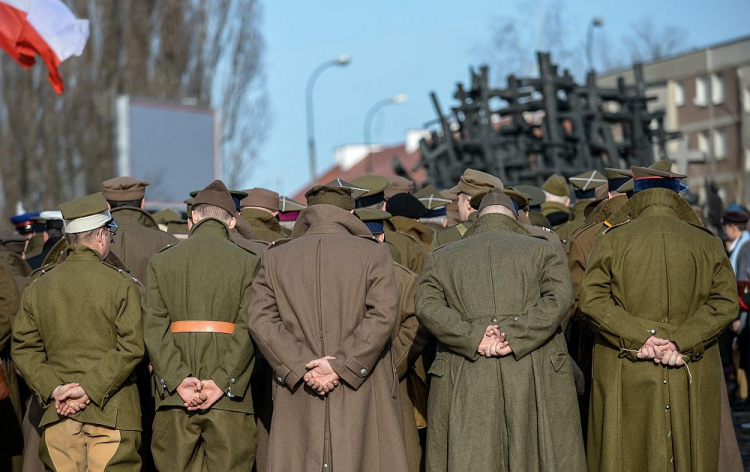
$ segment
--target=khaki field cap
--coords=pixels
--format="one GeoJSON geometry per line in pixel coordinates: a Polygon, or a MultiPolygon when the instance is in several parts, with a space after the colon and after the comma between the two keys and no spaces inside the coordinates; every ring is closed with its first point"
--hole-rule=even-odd
{"type": "Polygon", "coordinates": [[[102,227],[112,221],[112,219],[106,199],[102,193],[96,193],[68,202],[59,205],[63,218],[64,230],[66,234],[74,234],[93,230],[102,227]]]}
{"type": "Polygon", "coordinates": [[[195,207],[201,204],[207,204],[219,207],[227,211],[230,215],[234,216],[236,213],[236,205],[225,184],[220,180],[215,180],[202,190],[198,192],[193,201],[192,207],[195,207]]]}
{"type": "Polygon", "coordinates": [[[355,210],[355,214],[370,230],[374,235],[379,234],[384,232],[384,221],[388,219],[392,216],[390,213],[375,209],[363,208],[355,210]]]}
{"type": "Polygon", "coordinates": [[[357,208],[372,206],[382,203],[385,199],[385,190],[389,185],[389,181],[387,177],[380,175],[367,175],[355,178],[351,183],[355,186],[367,189],[367,193],[355,198],[357,208]]]}
{"type": "Polygon", "coordinates": [[[281,213],[292,212],[298,212],[303,210],[307,207],[285,196],[281,196],[279,199],[279,210],[281,213]]]}
{"type": "Polygon", "coordinates": [[[546,196],[544,192],[541,188],[535,186],[529,185],[517,185],[512,187],[513,189],[523,194],[527,197],[529,207],[538,207],[546,201],[546,196]]]}
{"type": "Polygon", "coordinates": [[[434,210],[442,208],[446,206],[452,202],[452,200],[443,196],[440,192],[431,185],[427,185],[413,195],[429,210],[434,210]]]}
{"type": "Polygon", "coordinates": [[[388,179],[389,183],[387,187],[384,192],[386,198],[389,198],[396,194],[401,193],[409,193],[413,190],[414,186],[414,182],[406,178],[399,176],[389,176],[388,179]]]}
{"type": "Polygon", "coordinates": [[[632,172],[627,169],[622,169],[606,168],[605,172],[608,183],[608,192],[617,191],[618,188],[624,184],[630,179],[632,178],[632,172]]]}
{"type": "Polygon", "coordinates": [[[596,189],[607,184],[608,182],[606,177],[597,171],[593,170],[569,178],[569,181],[574,188],[576,198],[581,199],[590,199],[596,197],[596,189]]]}
{"type": "Polygon", "coordinates": [[[252,189],[246,190],[247,196],[241,200],[240,205],[242,208],[250,206],[264,208],[273,211],[279,211],[279,193],[263,188],[256,187],[252,189]]]}
{"type": "Polygon", "coordinates": [[[307,191],[305,194],[308,206],[323,204],[333,205],[346,210],[351,210],[355,207],[352,195],[352,188],[341,186],[317,185],[307,191]]]}
{"type": "Polygon", "coordinates": [[[502,182],[499,178],[483,172],[472,169],[466,169],[460,179],[457,185],[450,190],[450,192],[455,194],[464,193],[470,196],[474,196],[478,193],[486,191],[490,189],[495,188],[502,190],[504,187],[502,182]]]}
{"type": "Polygon", "coordinates": [[[556,174],[551,174],[547,179],[542,186],[542,189],[550,194],[562,197],[566,197],[570,195],[569,194],[566,180],[562,175],[556,174]]]}
{"type": "Polygon", "coordinates": [[[144,199],[145,189],[150,183],[127,176],[123,177],[117,177],[103,182],[104,194],[107,200],[114,201],[127,201],[144,199]]]}
{"type": "Polygon", "coordinates": [[[363,195],[368,193],[369,190],[367,189],[346,181],[340,178],[337,178],[325,184],[325,186],[336,187],[344,187],[350,189],[352,197],[355,200],[363,195]]]}

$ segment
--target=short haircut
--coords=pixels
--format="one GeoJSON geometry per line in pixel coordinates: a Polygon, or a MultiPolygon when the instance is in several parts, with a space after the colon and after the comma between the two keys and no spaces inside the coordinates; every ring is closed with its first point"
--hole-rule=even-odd
{"type": "Polygon", "coordinates": [[[488,205],[479,212],[479,217],[491,213],[495,213],[502,214],[513,217],[515,219],[517,219],[517,215],[513,211],[506,207],[502,205],[488,205]]]}
{"type": "Polygon", "coordinates": [[[126,200],[122,201],[108,200],[109,205],[112,209],[122,207],[133,207],[140,208],[143,201],[143,199],[138,199],[136,200],[126,200]]]}
{"type": "Polygon", "coordinates": [[[55,238],[60,238],[63,236],[63,232],[61,229],[55,228],[51,228],[46,230],[47,234],[50,239],[55,238]]]}
{"type": "Polygon", "coordinates": [[[101,227],[90,230],[78,233],[72,233],[66,235],[69,245],[78,244],[84,244],[90,241],[101,228],[101,227]]]}
{"type": "Polygon", "coordinates": [[[200,204],[192,206],[192,212],[198,213],[199,217],[198,219],[194,219],[194,224],[206,218],[213,218],[223,222],[228,225],[230,223],[232,216],[229,212],[222,208],[211,204],[200,204]]]}

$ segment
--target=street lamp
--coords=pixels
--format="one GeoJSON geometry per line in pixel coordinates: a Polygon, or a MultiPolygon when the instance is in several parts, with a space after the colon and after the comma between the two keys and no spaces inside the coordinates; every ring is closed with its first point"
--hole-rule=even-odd
{"type": "Polygon", "coordinates": [[[372,172],[372,162],[368,155],[371,153],[371,133],[372,121],[377,112],[386,106],[400,104],[406,102],[408,98],[407,94],[399,94],[390,98],[384,99],[377,102],[371,107],[366,115],[363,129],[364,141],[367,151],[366,170],[367,174],[372,172]]]}
{"type": "Polygon", "coordinates": [[[587,70],[591,70],[593,66],[592,55],[592,46],[593,32],[594,28],[603,26],[604,22],[601,17],[594,17],[589,24],[588,29],[586,46],[587,66],[587,70]]]}
{"type": "Polygon", "coordinates": [[[335,66],[343,67],[349,64],[351,60],[350,56],[343,54],[332,60],[329,60],[319,65],[312,73],[307,81],[306,92],[306,115],[307,123],[308,149],[311,179],[314,183],[316,176],[316,157],[314,127],[313,102],[313,89],[318,76],[327,68],[335,66]]]}

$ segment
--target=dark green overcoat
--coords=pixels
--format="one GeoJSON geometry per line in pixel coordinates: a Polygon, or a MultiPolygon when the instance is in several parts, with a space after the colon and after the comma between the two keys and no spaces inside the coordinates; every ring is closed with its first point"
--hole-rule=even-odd
{"type": "Polygon", "coordinates": [[[561,471],[579,472],[586,470],[576,394],[570,360],[560,326],[571,300],[570,278],[560,249],[547,241],[530,235],[515,219],[505,215],[488,214],[478,218],[462,239],[430,253],[416,292],[416,307],[419,320],[439,341],[438,354],[429,372],[432,377],[428,411],[427,472],[561,471]],[[476,350],[488,326],[496,323],[505,334],[514,353],[502,358],[481,358],[476,350]]]}
{"type": "Polygon", "coordinates": [[[582,283],[580,308],[598,331],[593,354],[592,395],[589,414],[588,451],[588,469],[603,472],[641,470],[716,471],[719,452],[721,369],[716,339],[738,312],[736,284],[731,266],[719,239],[700,226],[687,203],[674,192],[664,189],[649,189],[635,195],[610,221],[625,220],[597,237],[582,283]],[[636,359],[635,353],[651,335],[672,340],[686,358],[689,368],[671,368],[636,359]]]}

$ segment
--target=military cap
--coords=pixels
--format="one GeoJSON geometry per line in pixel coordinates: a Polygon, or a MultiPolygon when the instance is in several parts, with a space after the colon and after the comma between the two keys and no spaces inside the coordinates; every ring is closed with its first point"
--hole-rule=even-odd
{"type": "Polygon", "coordinates": [[[46,218],[42,217],[42,213],[39,213],[38,215],[31,218],[32,228],[35,233],[41,233],[46,231],[46,218]]]}
{"type": "Polygon", "coordinates": [[[750,215],[743,211],[729,210],[731,211],[725,211],[723,215],[721,220],[722,224],[730,224],[728,223],[737,224],[747,224],[748,220],[750,220],[750,215]]]}
{"type": "Polygon", "coordinates": [[[109,179],[103,182],[104,194],[107,200],[114,201],[131,201],[143,199],[145,194],[145,189],[150,183],[126,176],[109,179]]]}
{"type": "Polygon", "coordinates": [[[394,195],[401,193],[409,193],[413,190],[414,186],[414,182],[412,180],[399,176],[394,175],[388,177],[389,183],[387,187],[384,191],[386,198],[390,198],[394,195]]]}
{"type": "Polygon", "coordinates": [[[8,250],[17,254],[22,254],[25,249],[26,244],[28,240],[25,236],[20,235],[14,231],[0,231],[0,246],[4,246],[8,250]]]}
{"type": "Polygon", "coordinates": [[[551,174],[546,180],[542,186],[542,190],[556,196],[565,197],[569,196],[569,190],[568,192],[567,182],[563,176],[558,174],[551,174]]]}
{"type": "MultiPolygon", "coordinates": [[[[663,170],[670,170],[672,165],[672,161],[667,158],[658,161],[650,166],[648,168],[663,170]]],[[[632,194],[634,191],[634,183],[632,178],[627,181],[617,188],[618,193],[628,194],[632,194]]],[[[630,171],[631,176],[632,176],[632,171],[630,171]]]]}
{"type": "Polygon", "coordinates": [[[654,168],[638,167],[635,166],[631,168],[633,173],[634,189],[635,193],[652,188],[665,188],[680,193],[689,188],[680,182],[680,180],[688,177],[685,175],[679,174],[666,170],[662,170],[654,168]]]}
{"type": "Polygon", "coordinates": [[[398,193],[389,198],[386,205],[386,210],[394,216],[400,216],[414,219],[418,219],[425,216],[427,210],[423,204],[413,195],[409,193],[398,193]]]}
{"type": "Polygon", "coordinates": [[[499,178],[483,172],[472,169],[466,169],[460,179],[457,185],[450,189],[450,192],[455,194],[464,193],[470,196],[474,196],[478,193],[494,188],[503,189],[503,183],[499,178]]]}
{"type": "Polygon", "coordinates": [[[351,183],[347,182],[340,178],[337,178],[325,184],[325,186],[334,187],[343,187],[351,189],[352,198],[356,199],[365,194],[370,190],[360,187],[351,183]]]}
{"type": "Polygon", "coordinates": [[[196,194],[192,206],[194,207],[202,204],[206,204],[216,206],[225,210],[233,216],[236,214],[236,204],[225,184],[220,180],[215,180],[196,194]]]}
{"type": "Polygon", "coordinates": [[[180,215],[170,208],[166,208],[152,214],[153,219],[159,224],[163,224],[184,221],[180,215]]]}
{"type": "Polygon", "coordinates": [[[447,205],[451,204],[453,200],[445,197],[436,189],[431,185],[428,184],[413,195],[429,210],[424,216],[424,218],[433,218],[447,215],[447,205]]]}
{"type": "Polygon", "coordinates": [[[285,196],[279,197],[279,208],[280,210],[278,215],[279,221],[295,221],[298,217],[302,210],[303,210],[307,207],[285,196]]]}
{"type": "Polygon", "coordinates": [[[61,211],[44,211],[40,213],[40,217],[45,221],[45,230],[56,229],[63,229],[63,219],[61,211]]]}
{"type": "Polygon", "coordinates": [[[257,187],[252,189],[246,190],[247,196],[241,200],[240,207],[244,208],[249,206],[254,207],[258,207],[274,211],[279,211],[279,193],[263,188],[257,187]]]}
{"type": "Polygon", "coordinates": [[[608,191],[612,192],[616,190],[630,179],[632,178],[632,171],[625,169],[605,168],[605,173],[607,181],[608,187],[608,191]]]}
{"type": "Polygon", "coordinates": [[[606,185],[608,181],[605,176],[595,170],[593,170],[569,178],[569,182],[573,185],[576,198],[581,199],[591,199],[596,197],[596,189],[601,186],[606,185]]]}
{"type": "Polygon", "coordinates": [[[486,192],[485,192],[478,207],[478,211],[481,212],[485,207],[498,205],[502,206],[512,211],[516,217],[518,211],[513,201],[504,191],[504,189],[498,188],[494,188],[486,192]]]}
{"type": "Polygon", "coordinates": [[[388,219],[392,216],[390,213],[375,209],[365,208],[361,208],[356,210],[355,209],[355,214],[370,230],[374,234],[379,234],[384,232],[384,221],[388,219]]]}
{"type": "Polygon", "coordinates": [[[192,219],[191,213],[192,211],[192,207],[194,200],[195,199],[191,197],[191,198],[186,199],[182,202],[186,204],[186,211],[187,217],[188,219],[192,219]]]}
{"type": "Polygon", "coordinates": [[[355,178],[352,182],[353,185],[360,188],[367,189],[366,193],[360,196],[355,199],[355,204],[357,208],[360,208],[372,206],[382,203],[385,199],[385,190],[389,185],[389,181],[387,177],[379,175],[367,175],[355,178]]]}
{"type": "MultiPolygon", "coordinates": [[[[510,198],[515,212],[517,213],[528,205],[528,201],[525,195],[509,187],[505,187],[502,191],[504,193],[510,198]]],[[[470,203],[471,207],[478,210],[484,198],[488,192],[481,192],[471,198],[470,203]]]]}
{"type": "Polygon", "coordinates": [[[74,234],[93,230],[104,226],[117,227],[112,218],[107,201],[102,193],[96,193],[78,199],[60,204],[59,207],[63,218],[64,230],[66,234],[74,234]]]}
{"type": "Polygon", "coordinates": [[[559,225],[568,221],[571,213],[570,208],[563,204],[562,203],[550,201],[542,204],[541,209],[543,215],[548,218],[549,222],[554,226],[559,225]]]}
{"type": "Polygon", "coordinates": [[[229,192],[231,196],[235,203],[236,212],[240,212],[242,200],[248,196],[248,194],[246,191],[238,190],[234,190],[230,189],[229,192]]]}
{"type": "Polygon", "coordinates": [[[354,199],[352,196],[352,188],[343,186],[315,185],[305,193],[308,206],[323,204],[333,205],[346,210],[350,210],[354,209],[354,199]]]}
{"type": "Polygon", "coordinates": [[[538,209],[546,200],[546,196],[544,192],[541,188],[535,186],[529,185],[517,185],[512,187],[515,190],[523,194],[527,197],[529,207],[533,209],[538,209]]]}
{"type": "Polygon", "coordinates": [[[32,233],[34,229],[32,219],[40,214],[40,212],[26,212],[21,214],[14,216],[10,218],[11,223],[15,226],[15,228],[18,233],[23,235],[32,233]]]}

